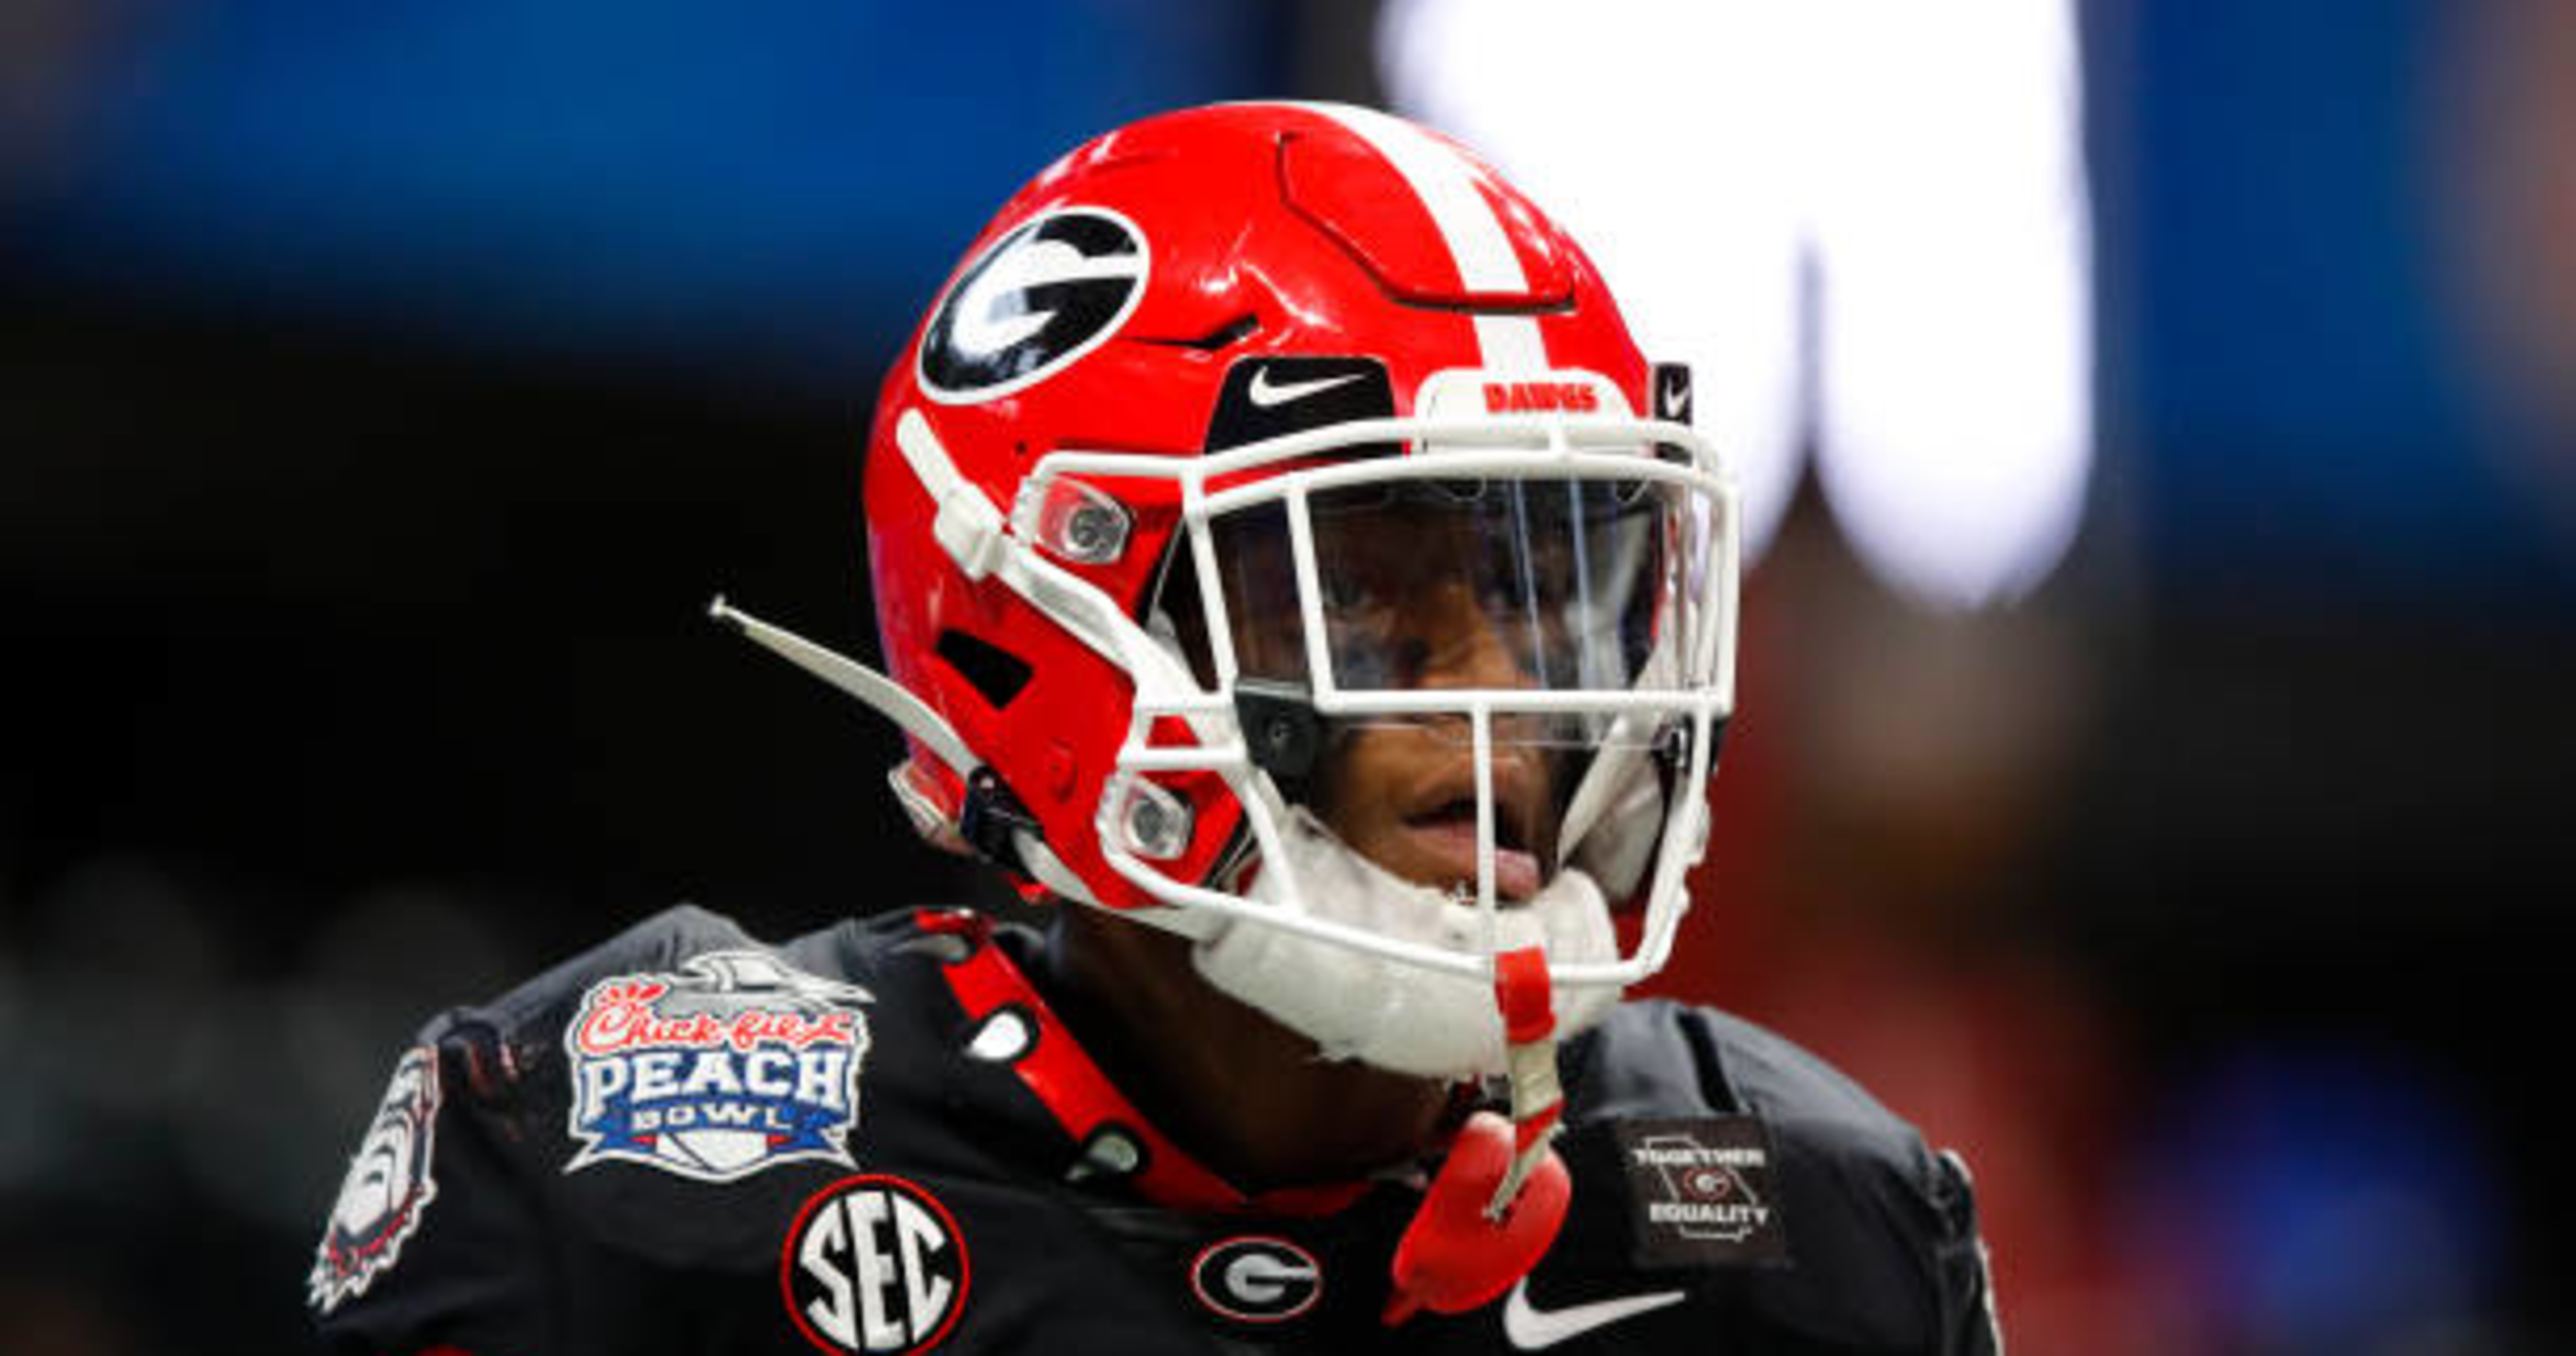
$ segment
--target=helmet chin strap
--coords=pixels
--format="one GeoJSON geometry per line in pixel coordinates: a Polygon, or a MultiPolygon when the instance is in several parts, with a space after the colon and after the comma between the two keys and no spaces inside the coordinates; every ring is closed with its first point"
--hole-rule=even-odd
{"type": "Polygon", "coordinates": [[[1461,1313],[1489,1303],[1530,1271],[1559,1234],[1571,1202],[1571,1174],[1550,1144],[1560,1129],[1563,1101],[1557,1063],[1557,1029],[1545,951],[1537,945],[1498,955],[1494,991],[1508,1038],[1512,1117],[1508,1123],[1489,1112],[1476,1114],[1461,1129],[1440,1172],[1403,1235],[1392,1263],[1393,1291],[1381,1319],[1391,1327],[1426,1307],[1438,1313],[1461,1313]]]}

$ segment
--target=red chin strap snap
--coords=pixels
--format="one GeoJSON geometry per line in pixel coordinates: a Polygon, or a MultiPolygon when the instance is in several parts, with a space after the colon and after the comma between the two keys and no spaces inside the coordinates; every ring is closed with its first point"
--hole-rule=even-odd
{"type": "Polygon", "coordinates": [[[1549,1147],[1562,1113],[1562,1098],[1556,1071],[1552,993],[1543,950],[1533,946],[1496,957],[1496,1001],[1506,1029],[1512,1093],[1513,1119],[1479,1111],[1459,1130],[1446,1161],[1401,1240],[1393,1262],[1394,1291],[1382,1316],[1388,1326],[1402,1323],[1424,1307],[1443,1314],[1463,1313],[1491,1302],[1532,1269],[1558,1235],[1570,1206],[1571,1179],[1563,1160],[1549,1147]]]}

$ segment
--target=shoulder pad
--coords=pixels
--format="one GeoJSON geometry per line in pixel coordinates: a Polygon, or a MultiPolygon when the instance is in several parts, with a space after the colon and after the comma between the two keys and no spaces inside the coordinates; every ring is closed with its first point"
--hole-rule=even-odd
{"type": "Polygon", "coordinates": [[[558,964],[489,1002],[450,1010],[425,1026],[419,1043],[438,1048],[463,1076],[449,1096],[495,1113],[552,1114],[584,1093],[580,1079],[586,1058],[673,1044],[715,1046],[730,1040],[744,1050],[770,1037],[813,1041],[818,1033],[790,1031],[799,1021],[840,1024],[863,1046],[866,1022],[855,1011],[872,1000],[866,972],[878,948],[849,944],[856,930],[835,927],[776,946],[758,941],[727,916],[683,903],[652,915],[588,951],[558,964]]]}
{"type": "Polygon", "coordinates": [[[1836,1068],[1774,1032],[1727,1014],[1660,1001],[1624,1004],[1573,1054],[1568,1119],[1596,1122],[1659,1118],[1749,1116],[1761,1122],[1773,1149],[1792,1256],[1785,1271],[1746,1292],[1750,1304],[1779,1326],[1865,1348],[1948,1350],[1984,1297],[1983,1258],[1969,1183],[1955,1155],[1934,1155],[1918,1132],[1836,1068]]]}
{"type": "Polygon", "coordinates": [[[621,973],[675,969],[683,959],[703,952],[759,946],[734,920],[694,904],[681,903],[653,914],[604,942],[541,973],[480,1008],[480,1016],[514,1036],[578,1001],[586,988],[600,977],[621,973]]]}

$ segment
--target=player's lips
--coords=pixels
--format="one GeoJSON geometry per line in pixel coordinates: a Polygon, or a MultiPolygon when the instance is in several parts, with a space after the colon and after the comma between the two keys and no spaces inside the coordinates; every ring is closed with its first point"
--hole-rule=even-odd
{"type": "MultiPolygon", "coordinates": [[[[1402,819],[1402,836],[1418,869],[1404,874],[1441,883],[1457,883],[1473,887],[1479,876],[1477,850],[1477,804],[1472,769],[1442,776],[1408,800],[1415,808],[1402,819]]],[[[1523,764],[1497,761],[1494,779],[1494,870],[1497,895],[1506,900],[1528,900],[1539,891],[1542,874],[1536,850],[1535,823],[1538,799],[1523,764]]]]}

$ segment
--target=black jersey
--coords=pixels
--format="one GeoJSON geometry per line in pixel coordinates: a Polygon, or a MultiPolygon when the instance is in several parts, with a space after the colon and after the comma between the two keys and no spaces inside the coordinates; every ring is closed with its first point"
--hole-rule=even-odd
{"type": "Polygon", "coordinates": [[[308,1293],[328,1350],[394,1356],[444,1348],[479,1355],[729,1353],[1406,1351],[1989,1352],[1997,1347],[1966,1172],[1814,1057],[1743,1021],[1662,1002],[1631,1003],[1566,1047],[1563,1153],[1575,1184],[1564,1230],[1529,1277],[1484,1309],[1384,1324],[1391,1256],[1421,1197],[1421,1173],[1246,1198],[1167,1139],[1110,1084],[1024,977],[1043,939],[965,911],[888,914],[766,947],[720,916],[686,906],[662,914],[491,1004],[441,1015],[404,1057],[351,1170],[312,1269],[308,1293]]]}

